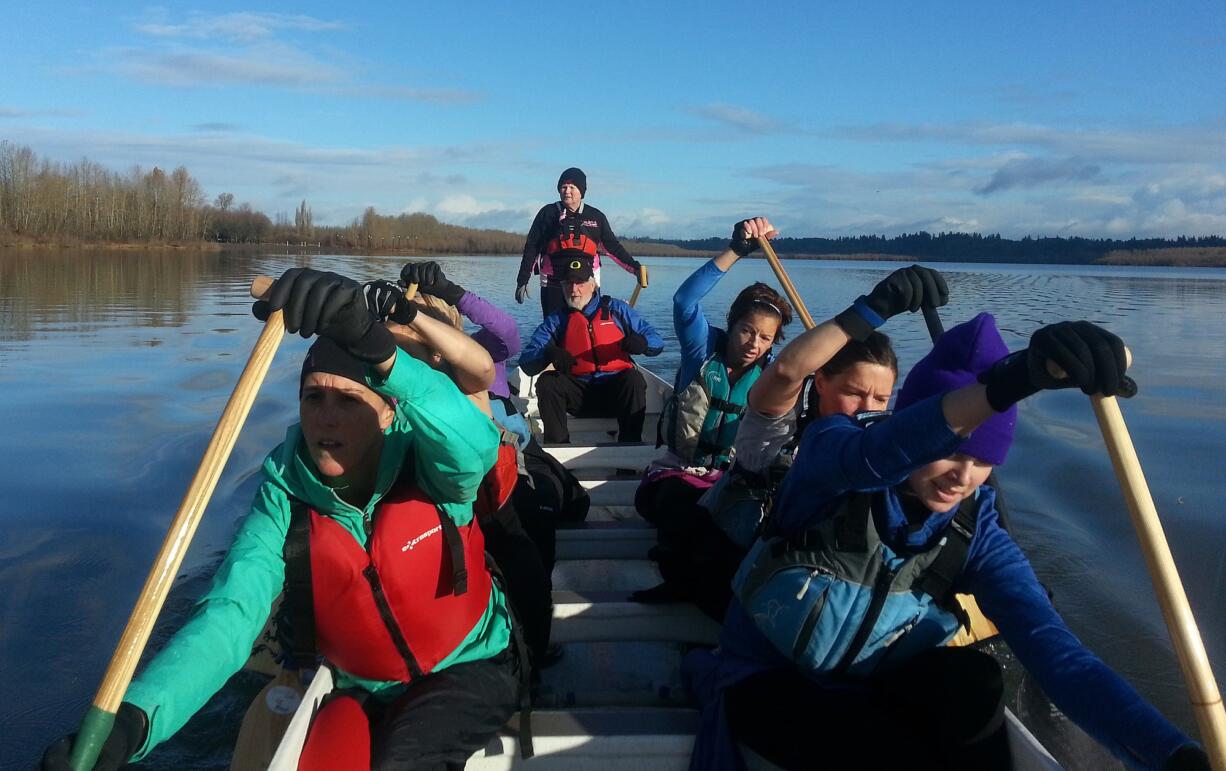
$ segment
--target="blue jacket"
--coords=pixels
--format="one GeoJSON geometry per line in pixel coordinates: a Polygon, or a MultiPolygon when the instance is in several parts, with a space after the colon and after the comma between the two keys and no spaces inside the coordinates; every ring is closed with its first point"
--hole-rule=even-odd
{"type": "MultiPolygon", "coordinates": [[[[978,526],[968,551],[966,566],[954,585],[955,591],[972,594],[1023,664],[1062,711],[1124,762],[1139,768],[1159,768],[1176,749],[1192,741],[1139,696],[1136,691],[1077,640],[1051,604],[1022,551],[999,524],[994,490],[986,485],[979,490],[978,526]]],[[[772,517],[783,534],[815,525],[834,499],[850,491],[885,491],[886,511],[875,513],[882,538],[901,554],[930,548],[941,536],[956,510],[930,514],[918,529],[910,530],[896,493],[913,470],[956,452],[962,440],[947,426],[938,396],[925,400],[865,429],[840,414],[814,423],[806,430],[796,461],[782,485],[772,517]]],[[[791,665],[758,630],[735,598],[727,614],[718,653],[687,660],[687,672],[704,707],[704,722],[694,757],[727,748],[729,739],[722,724],[722,689],[758,672],[791,665]]]]}
{"type": "MultiPolygon", "coordinates": [[[[545,349],[552,343],[556,343],[566,324],[570,311],[567,309],[553,313],[546,317],[533,333],[520,355],[519,364],[526,374],[534,375],[544,370],[549,363],[545,349]]],[[[646,339],[648,348],[644,355],[655,356],[662,352],[664,345],[663,337],[639,314],[624,301],[610,297],[609,309],[613,319],[623,333],[636,332],[646,339]]],[[[582,312],[590,320],[598,311],[602,296],[598,288],[582,312]]],[[[598,372],[592,375],[580,376],[581,380],[588,381],[617,374],[609,372],[598,372]]]]}
{"type": "Polygon", "coordinates": [[[673,298],[673,321],[680,348],[681,360],[675,383],[677,390],[681,390],[692,382],[705,362],[716,350],[723,341],[722,329],[710,326],[699,303],[727,273],[716,266],[713,258],[688,277],[677,289],[673,298]]]}

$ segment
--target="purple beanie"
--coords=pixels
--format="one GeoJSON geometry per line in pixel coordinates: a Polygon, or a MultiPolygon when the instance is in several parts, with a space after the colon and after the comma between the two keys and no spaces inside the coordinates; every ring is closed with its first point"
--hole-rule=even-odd
{"type": "MultiPolygon", "coordinates": [[[[996,327],[994,316],[982,312],[973,319],[949,329],[938,338],[932,350],[911,369],[896,400],[896,411],[927,398],[976,382],[978,374],[1009,353],[996,327]]],[[[1003,465],[1013,440],[1018,408],[1014,405],[1004,412],[993,415],[973,431],[971,435],[957,451],[994,465],[1003,465]]]]}

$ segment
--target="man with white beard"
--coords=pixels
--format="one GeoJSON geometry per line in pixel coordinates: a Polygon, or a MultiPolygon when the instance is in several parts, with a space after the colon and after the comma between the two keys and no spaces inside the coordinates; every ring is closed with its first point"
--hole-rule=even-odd
{"type": "Polygon", "coordinates": [[[657,356],[663,349],[663,337],[627,303],[601,294],[594,279],[591,256],[576,249],[561,252],[563,272],[561,281],[566,308],[548,315],[535,331],[520,357],[520,366],[528,376],[543,372],[551,363],[554,370],[543,373],[535,385],[546,443],[569,443],[568,413],[580,417],[616,417],[619,425],[618,442],[641,442],[646,402],[646,382],[633,363],[632,355],[657,356]]]}

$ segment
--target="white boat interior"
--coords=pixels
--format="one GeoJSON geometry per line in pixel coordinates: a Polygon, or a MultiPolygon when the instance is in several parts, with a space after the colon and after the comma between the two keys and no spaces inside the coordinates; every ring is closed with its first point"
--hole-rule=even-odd
{"type": "MultiPolygon", "coordinates": [[[[544,670],[531,721],[536,756],[528,761],[520,760],[517,716],[490,744],[471,758],[466,767],[475,771],[525,768],[540,771],[555,769],[662,771],[687,768],[699,718],[687,701],[680,677],[680,658],[687,646],[715,644],[720,626],[690,604],[644,605],[627,601],[628,592],[657,585],[661,577],[645,552],[655,543],[654,530],[636,514],[632,501],[641,471],[657,453],[654,443],[616,444],[616,421],[571,418],[572,445],[545,447],[580,478],[593,497],[587,523],[558,531],[555,575],[553,640],[564,645],[564,655],[557,664],[544,670]]],[[[279,771],[295,770],[312,714],[332,685],[329,670],[320,668],[293,719],[270,767],[279,771]]],[[[1015,767],[1021,771],[1049,770],[1061,767],[1010,711],[1007,717],[1015,767]]],[[[644,369],[648,382],[648,415],[643,434],[654,437],[658,414],[672,387],[644,369]]],[[[523,413],[530,417],[539,436],[533,379],[516,372],[511,381],[523,413]]],[[[750,768],[773,768],[770,764],[746,752],[750,768]]],[[[820,766],[820,748],[815,747],[815,768],[820,766]]]]}

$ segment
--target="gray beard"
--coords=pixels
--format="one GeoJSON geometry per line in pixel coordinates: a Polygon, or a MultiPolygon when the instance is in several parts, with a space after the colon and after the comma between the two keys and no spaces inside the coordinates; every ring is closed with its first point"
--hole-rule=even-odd
{"type": "Polygon", "coordinates": [[[566,304],[571,308],[575,310],[582,310],[586,303],[579,299],[573,298],[568,295],[565,298],[566,304]]]}

